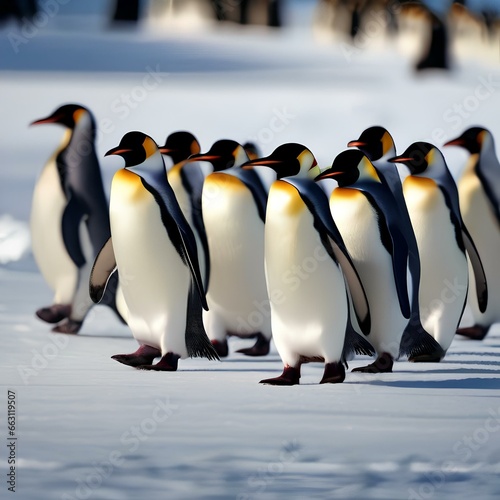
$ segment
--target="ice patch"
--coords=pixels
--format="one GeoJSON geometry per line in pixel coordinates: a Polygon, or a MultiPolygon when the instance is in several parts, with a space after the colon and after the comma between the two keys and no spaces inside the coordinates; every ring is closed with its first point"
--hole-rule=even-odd
{"type": "Polygon", "coordinates": [[[10,262],[21,260],[28,253],[30,246],[30,237],[28,225],[23,222],[15,220],[11,215],[2,215],[0,218],[0,264],[6,264],[10,262]]]}

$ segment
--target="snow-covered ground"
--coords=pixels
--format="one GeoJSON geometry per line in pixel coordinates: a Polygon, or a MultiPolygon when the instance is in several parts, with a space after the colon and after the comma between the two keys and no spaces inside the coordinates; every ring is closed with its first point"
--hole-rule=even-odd
{"type": "MultiPolygon", "coordinates": [[[[305,365],[301,386],[285,388],[258,385],[260,379],[279,374],[282,365],[274,348],[269,357],[254,360],[235,353],[220,363],[201,360],[182,360],[176,373],[141,372],[112,361],[110,355],[135,350],[134,338],[106,309],[94,307],[78,336],[52,335],[48,326],[35,319],[34,310],[51,302],[51,293],[38,272],[29,251],[27,229],[32,189],[39,169],[55,147],[63,131],[57,127],[27,128],[30,121],[47,115],[63,102],[79,102],[93,109],[100,127],[98,147],[100,154],[117,145],[123,133],[135,129],[149,133],[160,142],[175,129],[192,130],[206,151],[216,138],[255,139],[266,155],[281,143],[292,141],[307,144],[324,167],[366,127],[378,123],[390,129],[400,152],[413,140],[428,140],[440,145],[472,124],[483,124],[499,137],[500,68],[459,60],[451,74],[414,75],[409,58],[391,46],[351,51],[344,45],[316,45],[306,29],[271,33],[257,27],[238,34],[232,27],[191,33],[105,33],[97,29],[66,30],[47,27],[14,50],[8,36],[12,26],[0,31],[0,164],[0,322],[1,440],[1,498],[7,498],[8,429],[6,425],[8,390],[17,393],[17,481],[15,498],[26,500],[169,498],[254,499],[294,498],[387,499],[492,499],[500,496],[500,375],[500,326],[496,325],[483,343],[456,339],[443,363],[420,366],[398,361],[391,375],[348,374],[344,384],[319,386],[322,365],[305,365]]],[[[458,175],[466,155],[456,147],[445,151],[454,174],[458,175]]],[[[115,158],[102,159],[107,188],[119,161],[115,158]]],[[[231,352],[247,342],[231,339],[231,352]]],[[[361,357],[350,365],[367,364],[361,357]]]]}

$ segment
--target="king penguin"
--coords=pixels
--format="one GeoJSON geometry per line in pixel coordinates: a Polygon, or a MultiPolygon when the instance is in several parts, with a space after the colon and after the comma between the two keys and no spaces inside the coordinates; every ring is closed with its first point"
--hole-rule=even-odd
{"type": "MultiPolygon", "coordinates": [[[[108,205],[104,191],[101,172],[95,151],[95,138],[96,130],[94,117],[87,108],[74,104],[67,104],[58,108],[48,117],[34,121],[32,125],[52,123],[62,125],[66,130],[60,145],[45,165],[34,188],[30,222],[33,255],[45,280],[54,291],[53,305],[39,309],[36,313],[39,318],[49,323],[60,323],[52,330],[61,333],[78,333],[88,311],[93,304],[88,294],[88,282],[93,262],[97,253],[110,236],[108,205]]],[[[122,318],[116,307],[116,300],[120,296],[116,275],[111,282],[103,302],[108,305],[122,318]]],[[[125,315],[126,309],[122,303],[120,310],[125,315]]]]}
{"type": "Polygon", "coordinates": [[[460,146],[466,149],[470,154],[465,170],[458,182],[458,187],[460,207],[463,219],[477,247],[488,281],[489,296],[486,309],[481,311],[477,298],[474,279],[469,281],[469,294],[468,301],[474,321],[474,326],[457,329],[457,333],[472,339],[481,340],[485,337],[493,323],[500,321],[500,267],[498,263],[498,256],[500,252],[500,164],[496,155],[494,139],[490,131],[481,127],[472,127],[467,130],[459,137],[446,143],[445,146],[460,146]]]}
{"type": "Polygon", "coordinates": [[[441,350],[429,355],[428,361],[440,361],[450,346],[462,316],[466,302],[469,277],[466,250],[471,262],[475,279],[477,300],[481,311],[485,311],[488,300],[486,277],[478,252],[461,216],[457,188],[441,152],[434,145],[424,142],[416,142],[409,146],[403,154],[390,160],[404,165],[410,170],[410,174],[403,183],[403,191],[417,241],[422,265],[419,298],[421,311],[420,315],[424,327],[440,345],[441,350]]]}
{"type": "Polygon", "coordinates": [[[159,148],[164,158],[165,167],[168,172],[172,167],[180,165],[190,156],[193,154],[199,153],[201,149],[199,142],[193,134],[187,131],[178,131],[170,134],[166,139],[164,145],[159,148]]]}
{"type": "Polygon", "coordinates": [[[417,243],[403,193],[401,178],[395,165],[388,160],[396,155],[396,148],[392,135],[382,126],[372,126],[363,131],[359,138],[348,143],[348,147],[356,147],[364,153],[373,164],[382,183],[386,185],[392,194],[396,202],[401,220],[400,228],[408,246],[408,265],[411,277],[411,316],[403,334],[400,351],[400,355],[408,355],[409,361],[418,362],[427,359],[428,354],[440,348],[434,339],[423,327],[420,319],[419,290],[421,267],[417,243]]]}
{"type": "Polygon", "coordinates": [[[333,162],[331,167],[323,171],[315,180],[332,178],[338,181],[338,187],[330,194],[330,211],[348,250],[366,291],[371,315],[371,329],[366,333],[357,328],[358,333],[365,333],[367,339],[379,355],[373,364],[353,370],[371,373],[391,372],[394,360],[399,356],[402,336],[410,316],[410,308],[407,286],[407,269],[408,247],[403,234],[402,223],[395,200],[387,186],[382,183],[376,169],[363,152],[356,150],[348,150],[339,154],[333,162]]]}
{"type": "Polygon", "coordinates": [[[155,142],[148,136],[140,132],[128,132],[118,146],[108,151],[105,155],[120,155],[125,161],[125,167],[115,174],[112,181],[110,205],[111,237],[102,249],[95,262],[90,281],[90,296],[98,303],[112,273],[116,270],[124,277],[121,282],[125,300],[129,310],[129,324],[135,337],[141,345],[133,354],[112,356],[119,362],[142,369],[168,371],[176,371],[179,358],[196,357],[219,359],[203,328],[202,307],[207,307],[199,266],[195,238],[178,204],[167,179],[162,156],[155,142]],[[152,364],[153,360],[161,355],[161,360],[156,364],[152,364]]]}
{"type": "Polygon", "coordinates": [[[344,276],[349,284],[359,324],[364,332],[370,331],[370,314],[365,291],[340,234],[331,216],[327,198],[320,186],[310,179],[298,177],[286,177],[272,184],[267,203],[265,230],[265,265],[268,294],[270,298],[273,339],[284,365],[283,373],[279,377],[262,380],[261,383],[275,385],[299,385],[301,364],[309,362],[325,362],[325,368],[321,383],[341,383],[345,378],[343,359],[346,332],[349,319],[349,305],[344,276]]]}
{"type": "Polygon", "coordinates": [[[228,356],[227,336],[232,335],[245,338],[257,338],[254,346],[236,351],[249,356],[262,356],[268,354],[271,335],[268,298],[265,283],[263,254],[265,203],[267,192],[256,173],[239,167],[250,159],[244,148],[239,145],[230,152],[216,143],[207,154],[194,155],[188,160],[207,162],[213,164],[213,172],[207,176],[203,186],[201,203],[203,220],[207,241],[209,274],[207,292],[208,311],[204,312],[204,322],[209,337],[220,356],[228,356]]]}
{"type": "Polygon", "coordinates": [[[207,153],[194,153],[184,160],[177,163],[168,173],[168,178],[184,215],[194,230],[205,291],[207,291],[210,271],[210,261],[207,237],[202,215],[202,192],[206,176],[215,171],[220,171],[233,167],[238,167],[249,159],[243,148],[238,142],[228,139],[222,139],[215,142],[207,153]]]}

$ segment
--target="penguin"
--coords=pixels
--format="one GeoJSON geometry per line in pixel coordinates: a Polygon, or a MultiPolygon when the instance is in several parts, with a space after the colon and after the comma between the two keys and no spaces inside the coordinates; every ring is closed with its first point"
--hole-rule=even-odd
{"type": "Polygon", "coordinates": [[[260,148],[253,142],[249,141],[248,141],[242,145],[247,155],[250,160],[254,160],[259,158],[262,156],[260,148]]]}
{"type": "Polygon", "coordinates": [[[232,167],[238,167],[249,159],[245,151],[238,142],[227,139],[222,139],[215,142],[207,153],[193,153],[187,158],[175,164],[168,173],[168,178],[182,211],[188,222],[194,230],[205,291],[207,291],[210,270],[209,251],[202,214],[202,208],[201,204],[203,185],[207,176],[214,171],[220,171],[232,167]]]}
{"type": "Polygon", "coordinates": [[[111,237],[102,249],[95,261],[90,280],[90,295],[93,301],[99,302],[105,289],[110,276],[117,270],[119,274],[128,277],[121,282],[124,298],[129,310],[129,325],[140,346],[135,353],[112,356],[119,362],[141,369],[161,371],[176,371],[179,359],[189,357],[205,357],[209,359],[219,359],[206,334],[202,322],[202,309],[207,307],[198,261],[198,257],[194,235],[181,210],[167,179],[162,156],[155,142],[146,134],[135,131],[125,134],[118,146],[108,151],[106,155],[119,155],[125,160],[125,167],[115,173],[112,183],[110,205],[111,237]],[[161,361],[152,365],[154,359],[161,356],[161,361]]]}
{"type": "Polygon", "coordinates": [[[164,157],[164,161],[167,172],[174,166],[179,165],[190,156],[200,152],[201,148],[199,143],[195,136],[191,133],[186,131],[179,131],[172,133],[167,137],[163,146],[160,146],[160,151],[164,157]]]}
{"type": "Polygon", "coordinates": [[[429,354],[440,349],[434,338],[423,328],[420,318],[419,289],[421,266],[417,243],[404,197],[401,180],[396,165],[387,160],[396,155],[396,148],[392,135],[382,126],[372,126],[363,131],[359,138],[348,143],[348,147],[356,147],[364,153],[374,166],[381,181],[391,192],[396,202],[401,220],[400,228],[405,238],[408,248],[408,265],[411,277],[411,316],[403,334],[400,351],[400,356],[407,355],[410,362],[418,362],[428,359],[429,354]]]}
{"type": "Polygon", "coordinates": [[[392,372],[394,359],[399,356],[402,335],[410,317],[410,308],[407,285],[407,269],[408,247],[402,229],[402,223],[395,200],[387,186],[383,184],[374,166],[361,150],[348,150],[339,154],[334,160],[331,166],[316,177],[316,181],[329,178],[337,179],[338,185],[331,193],[329,203],[331,213],[364,286],[367,295],[371,316],[371,326],[366,338],[374,348],[378,356],[375,362],[365,367],[360,367],[353,370],[369,373],[392,372]]]}
{"type": "Polygon", "coordinates": [[[429,354],[430,361],[440,361],[450,346],[463,314],[466,302],[469,277],[466,250],[469,256],[474,274],[476,289],[476,299],[481,312],[485,312],[488,301],[488,291],[485,273],[475,245],[462,219],[459,204],[458,190],[440,150],[426,142],[416,142],[409,146],[402,155],[394,157],[389,161],[403,164],[409,169],[410,174],[403,183],[403,191],[417,241],[422,264],[419,297],[421,311],[420,315],[425,330],[431,334],[441,347],[442,353],[429,354]]]}
{"type": "MultiPolygon", "coordinates": [[[[49,323],[59,323],[53,328],[53,332],[74,334],[79,331],[86,315],[93,304],[88,294],[88,282],[93,262],[100,249],[109,238],[110,230],[107,200],[104,191],[101,173],[95,150],[96,122],[90,110],[78,104],[67,104],[58,108],[48,117],[34,121],[31,125],[52,123],[62,125],[66,130],[60,145],[45,165],[34,188],[31,210],[30,223],[33,255],[45,280],[54,291],[53,305],[36,310],[36,316],[49,323]]],[[[123,321],[116,304],[118,285],[116,275],[112,280],[103,303],[109,305],[123,321]]],[[[124,315],[127,309],[122,305],[121,310],[124,315]]]]}
{"type": "Polygon", "coordinates": [[[267,287],[270,300],[273,339],[285,368],[279,377],[261,380],[262,384],[279,385],[299,385],[301,364],[309,362],[325,362],[324,372],[320,383],[342,383],[346,377],[343,359],[346,332],[349,321],[349,307],[345,279],[348,281],[361,328],[368,334],[370,327],[370,313],[365,291],[340,234],[331,216],[327,198],[320,186],[309,178],[285,177],[272,184],[267,202],[265,225],[265,266],[267,287]]]}
{"type": "Polygon", "coordinates": [[[490,131],[481,127],[472,127],[467,130],[459,137],[447,142],[444,146],[459,146],[465,148],[470,154],[466,167],[458,182],[458,188],[460,208],[465,225],[469,228],[472,237],[476,245],[487,276],[489,292],[488,304],[485,310],[481,312],[477,298],[474,279],[469,281],[469,302],[474,322],[473,326],[457,329],[458,334],[472,339],[481,340],[486,336],[492,324],[500,320],[500,269],[496,262],[500,249],[500,165],[496,155],[494,139],[490,131]]]}
{"type": "Polygon", "coordinates": [[[227,339],[229,335],[257,339],[252,347],[240,349],[236,352],[249,356],[262,356],[269,353],[271,334],[268,297],[265,283],[263,247],[264,231],[263,222],[267,193],[255,171],[240,169],[249,159],[245,149],[236,142],[226,140],[215,143],[207,153],[190,156],[188,161],[209,162],[214,170],[205,178],[201,194],[201,211],[207,246],[207,301],[210,309],[203,314],[208,336],[221,357],[229,355],[227,339]]]}

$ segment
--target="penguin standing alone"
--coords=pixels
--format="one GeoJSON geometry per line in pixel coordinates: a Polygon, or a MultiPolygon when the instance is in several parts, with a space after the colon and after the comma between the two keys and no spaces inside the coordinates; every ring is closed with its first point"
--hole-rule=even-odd
{"type": "Polygon", "coordinates": [[[205,357],[209,359],[218,359],[217,354],[206,335],[202,320],[202,307],[207,307],[199,266],[195,238],[181,210],[167,179],[162,156],[155,142],[148,136],[140,132],[128,132],[118,146],[108,151],[107,155],[120,155],[125,161],[125,167],[117,172],[113,178],[110,203],[111,237],[96,258],[90,281],[90,294],[95,303],[100,300],[110,277],[116,270],[128,279],[122,280],[123,295],[129,310],[128,321],[134,335],[141,345],[137,351],[131,354],[112,356],[119,362],[142,369],[162,371],[176,371],[179,359],[190,357],[205,357]],[[161,355],[161,360],[156,364],[152,364],[153,360],[161,355]]]}
{"type": "Polygon", "coordinates": [[[371,315],[371,327],[366,336],[379,355],[373,364],[352,370],[370,373],[392,372],[393,360],[399,356],[402,335],[410,316],[410,308],[407,286],[407,269],[408,247],[402,231],[402,222],[394,198],[386,185],[382,183],[376,169],[363,152],[355,150],[347,150],[337,156],[329,169],[322,172],[315,180],[331,178],[337,180],[339,187],[333,190],[330,196],[330,210],[366,291],[371,315]]]}
{"type": "MultiPolygon", "coordinates": [[[[61,333],[77,333],[88,311],[93,304],[88,294],[88,282],[93,261],[98,252],[110,236],[108,206],[104,191],[101,173],[95,150],[95,122],[90,110],[74,103],[58,107],[49,117],[34,121],[32,125],[55,123],[65,127],[66,131],[59,147],[45,165],[34,189],[30,221],[33,254],[44,279],[54,291],[54,303],[50,306],[39,309],[36,313],[39,318],[49,323],[60,323],[52,330],[61,333]]],[[[121,317],[116,308],[115,295],[118,289],[117,277],[115,275],[102,302],[108,305],[121,317]]]]}
{"type": "Polygon", "coordinates": [[[489,296],[487,308],[482,312],[477,299],[476,286],[474,279],[469,281],[469,302],[474,322],[474,326],[457,329],[457,333],[472,339],[482,340],[487,334],[492,324],[500,320],[500,267],[497,262],[500,251],[500,164],[496,155],[494,140],[490,131],[481,127],[472,127],[467,130],[459,137],[446,143],[445,146],[460,146],[466,149],[470,154],[465,170],[458,182],[458,187],[460,207],[463,219],[477,247],[488,281],[489,296]]]}
{"type": "Polygon", "coordinates": [[[440,361],[451,344],[465,307],[469,279],[466,252],[470,259],[475,279],[477,300],[482,313],[486,310],[488,299],[486,278],[477,249],[461,217],[457,188],[441,152],[434,145],[424,142],[416,142],[408,147],[403,154],[390,160],[404,165],[410,170],[410,174],[403,183],[403,191],[417,241],[422,267],[420,286],[420,315],[424,327],[440,345],[440,350],[428,355],[428,361],[440,361]]]}

